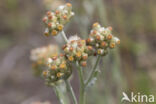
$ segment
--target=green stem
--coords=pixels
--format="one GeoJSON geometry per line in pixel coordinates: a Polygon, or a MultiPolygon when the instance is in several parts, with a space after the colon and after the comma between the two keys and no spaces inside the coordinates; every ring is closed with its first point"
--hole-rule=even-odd
{"type": "Polygon", "coordinates": [[[64,31],[62,31],[61,34],[63,38],[66,43],[68,42],[68,40],[64,31]]]}
{"type": "MultiPolygon", "coordinates": [[[[65,81],[66,85],[68,89],[68,90],[70,93],[72,97],[74,104],[78,104],[77,101],[75,94],[70,83],[66,80],[65,81]]],[[[65,42],[68,43],[68,40],[64,31],[62,31],[61,34],[65,42]]]]}
{"type": "MultiPolygon", "coordinates": [[[[78,63],[79,62],[76,63],[79,69],[78,70],[80,81],[80,94],[79,103],[81,104],[85,104],[85,86],[83,77],[83,73],[81,67],[78,63]]],[[[68,87],[73,99],[74,103],[75,104],[77,104],[77,101],[74,93],[72,89],[70,88],[72,88],[68,81],[65,81],[67,86],[68,87]]],[[[66,43],[68,42],[68,40],[65,33],[64,32],[63,30],[61,33],[61,34],[66,43]]]]}
{"type": "Polygon", "coordinates": [[[58,88],[56,86],[52,87],[54,88],[55,93],[58,98],[60,102],[60,104],[65,104],[62,97],[64,95],[60,95],[62,94],[60,93],[58,88]]]}
{"type": "Polygon", "coordinates": [[[83,76],[82,67],[77,63],[79,62],[76,63],[78,67],[78,72],[80,80],[80,94],[79,103],[81,104],[85,104],[85,86],[83,76]]]}
{"type": "Polygon", "coordinates": [[[65,80],[66,86],[71,95],[72,98],[74,103],[72,104],[78,104],[77,101],[75,94],[71,85],[69,81],[67,80],[65,80]]]}
{"type": "Polygon", "coordinates": [[[89,83],[92,79],[93,78],[96,71],[97,66],[100,60],[100,56],[98,56],[95,64],[87,80],[86,81],[85,86],[88,86],[89,83]]]}

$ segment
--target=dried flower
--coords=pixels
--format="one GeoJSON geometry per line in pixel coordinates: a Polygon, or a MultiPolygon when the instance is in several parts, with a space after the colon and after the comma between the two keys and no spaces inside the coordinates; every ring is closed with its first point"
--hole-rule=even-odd
{"type": "Polygon", "coordinates": [[[32,66],[33,66],[34,71],[36,75],[41,75],[41,73],[42,73],[45,68],[46,70],[46,66],[47,58],[52,57],[52,54],[57,54],[58,52],[58,47],[55,45],[49,45],[47,46],[43,46],[45,47],[38,48],[31,50],[31,54],[30,58],[33,62],[32,66]]]}
{"type": "Polygon", "coordinates": [[[74,12],[72,12],[72,5],[69,3],[64,4],[66,5],[62,5],[58,7],[55,11],[48,11],[46,15],[43,19],[43,21],[46,27],[44,34],[47,36],[51,35],[50,34],[54,36],[56,36],[59,32],[63,30],[64,26],[71,18],[74,14],[74,12]]]}
{"type": "Polygon", "coordinates": [[[45,79],[47,85],[50,85],[58,82],[62,80],[66,80],[71,74],[72,72],[71,68],[70,63],[66,61],[66,59],[64,55],[61,54],[56,56],[54,55],[53,57],[49,58],[48,57],[47,64],[47,69],[45,71],[44,70],[42,74],[45,79]]]}
{"type": "Polygon", "coordinates": [[[73,36],[71,37],[70,37],[68,42],[63,48],[64,51],[67,58],[70,62],[78,61],[80,65],[85,66],[86,66],[86,61],[88,57],[88,55],[87,51],[90,51],[91,49],[89,50],[87,46],[86,45],[86,41],[81,39],[77,36],[73,36]]]}
{"type": "Polygon", "coordinates": [[[93,24],[92,29],[90,32],[89,38],[85,41],[88,43],[86,44],[91,46],[94,47],[94,50],[96,54],[102,55],[106,55],[108,53],[108,49],[111,48],[111,49],[113,48],[118,44],[120,44],[120,40],[116,37],[112,35],[112,27],[106,27],[108,28],[101,27],[101,25],[100,24],[96,22],[96,23],[93,24]]]}

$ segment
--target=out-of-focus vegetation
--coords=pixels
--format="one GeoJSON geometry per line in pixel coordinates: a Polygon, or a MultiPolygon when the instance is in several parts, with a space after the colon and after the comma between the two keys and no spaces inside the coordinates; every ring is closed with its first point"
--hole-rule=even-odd
{"type": "MultiPolygon", "coordinates": [[[[99,69],[101,69],[101,73],[94,87],[88,91],[90,97],[95,99],[87,99],[89,104],[105,104],[120,104],[121,97],[123,91],[129,93],[132,91],[137,93],[138,92],[145,94],[156,94],[156,53],[155,55],[156,49],[156,5],[156,0],[77,0],[73,1],[67,0],[73,4],[73,8],[76,14],[72,21],[68,25],[65,30],[68,37],[73,34],[77,34],[84,38],[88,35],[91,28],[92,23],[96,22],[100,22],[103,26],[112,26],[115,33],[121,40],[121,44],[119,48],[111,51],[113,52],[102,60],[99,69]]],[[[5,104],[28,104],[34,101],[49,101],[53,104],[58,103],[55,96],[53,91],[49,88],[45,87],[43,83],[40,79],[33,77],[31,67],[31,63],[29,60],[29,53],[32,48],[45,45],[49,43],[56,43],[52,36],[51,39],[43,36],[44,28],[41,20],[46,11],[47,7],[44,0],[1,0],[0,3],[0,49],[0,103],[5,104]]],[[[57,7],[55,6],[61,4],[67,1],[56,0],[52,0],[52,7],[57,7]]],[[[77,86],[77,81],[76,74],[73,79],[74,90],[78,93],[77,86]]],[[[54,39],[58,39],[61,37],[57,37],[54,39]]],[[[58,44],[62,44],[61,42],[58,44]]]]}

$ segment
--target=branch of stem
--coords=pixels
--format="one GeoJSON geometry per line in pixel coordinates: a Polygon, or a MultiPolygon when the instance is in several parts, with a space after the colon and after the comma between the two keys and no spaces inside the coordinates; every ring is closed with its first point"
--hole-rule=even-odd
{"type": "Polygon", "coordinates": [[[65,102],[64,102],[61,94],[60,93],[59,88],[58,90],[57,86],[52,87],[54,88],[55,93],[58,98],[60,102],[60,104],[65,104],[65,102]]]}
{"type": "Polygon", "coordinates": [[[89,83],[92,79],[93,78],[96,71],[97,66],[101,58],[102,57],[98,56],[94,66],[87,80],[86,81],[85,86],[88,86],[89,83]]]}
{"type": "Polygon", "coordinates": [[[71,96],[73,100],[74,104],[78,104],[77,101],[75,94],[71,85],[69,81],[67,80],[65,80],[66,86],[71,95],[71,96]]]}
{"type": "Polygon", "coordinates": [[[63,38],[66,43],[68,42],[68,40],[64,31],[62,31],[61,34],[63,38]]]}
{"type": "Polygon", "coordinates": [[[83,76],[82,68],[78,63],[77,61],[76,65],[78,66],[78,70],[80,81],[80,94],[79,103],[81,104],[85,104],[85,86],[83,76]]]}
{"type": "MultiPolygon", "coordinates": [[[[68,80],[65,80],[65,82],[69,92],[70,92],[71,96],[73,100],[74,104],[78,104],[77,101],[75,94],[69,81],[68,83],[68,80]]],[[[62,31],[61,34],[63,38],[66,43],[68,42],[68,40],[64,31],[62,31]]]]}

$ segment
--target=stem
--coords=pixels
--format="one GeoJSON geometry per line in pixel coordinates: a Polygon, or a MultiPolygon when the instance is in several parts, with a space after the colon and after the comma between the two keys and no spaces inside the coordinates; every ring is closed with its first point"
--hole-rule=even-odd
{"type": "MultiPolygon", "coordinates": [[[[80,84],[80,96],[79,103],[81,104],[85,104],[85,86],[83,78],[82,70],[80,65],[77,63],[79,62],[76,63],[79,69],[78,72],[79,72],[80,84]]],[[[67,81],[65,81],[66,84],[70,92],[74,102],[74,104],[77,104],[77,101],[75,95],[71,86],[69,82],[67,81]]],[[[67,44],[68,40],[65,33],[64,32],[63,30],[61,33],[63,38],[67,44]]]]}
{"type": "MultiPolygon", "coordinates": [[[[78,104],[77,101],[75,94],[70,83],[66,80],[65,81],[66,85],[72,97],[74,104],[78,104]]],[[[68,40],[64,31],[62,31],[61,34],[63,38],[66,43],[68,42],[68,40]]]]}
{"type": "Polygon", "coordinates": [[[98,56],[95,64],[87,80],[85,84],[85,86],[88,86],[89,83],[92,79],[93,78],[96,71],[97,66],[100,60],[100,56],[98,56]]]}
{"type": "Polygon", "coordinates": [[[65,104],[63,100],[62,96],[59,91],[59,90],[55,85],[54,90],[55,91],[57,98],[58,96],[58,98],[60,102],[60,104],[65,104]]]}
{"type": "Polygon", "coordinates": [[[73,100],[74,104],[78,104],[77,101],[75,94],[71,85],[69,81],[67,80],[65,80],[66,86],[71,95],[71,96],[73,100]]]}
{"type": "Polygon", "coordinates": [[[63,38],[66,43],[68,42],[68,40],[64,31],[62,31],[61,34],[63,38]]]}
{"type": "Polygon", "coordinates": [[[78,67],[78,71],[80,78],[80,82],[83,86],[84,85],[83,74],[82,69],[78,62],[76,62],[76,64],[78,67]]]}
{"type": "Polygon", "coordinates": [[[78,67],[78,71],[80,80],[80,94],[79,103],[81,104],[85,104],[85,86],[83,78],[83,74],[81,66],[77,63],[79,62],[76,63],[78,67]]]}

